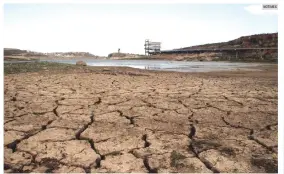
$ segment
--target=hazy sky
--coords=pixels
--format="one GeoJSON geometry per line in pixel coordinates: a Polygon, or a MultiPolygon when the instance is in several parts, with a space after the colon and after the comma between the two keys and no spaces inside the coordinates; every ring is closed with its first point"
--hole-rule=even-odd
{"type": "Polygon", "coordinates": [[[278,18],[277,14],[262,10],[260,5],[250,5],[246,4],[242,5],[232,4],[225,5],[217,4],[68,4],[4,4],[4,47],[25,49],[44,52],[67,51],[84,51],[99,55],[105,56],[112,52],[116,52],[119,47],[121,52],[136,53],[144,54],[144,40],[148,39],[162,42],[162,49],[164,50],[214,42],[226,41],[246,35],[265,33],[278,32],[278,18]]]}

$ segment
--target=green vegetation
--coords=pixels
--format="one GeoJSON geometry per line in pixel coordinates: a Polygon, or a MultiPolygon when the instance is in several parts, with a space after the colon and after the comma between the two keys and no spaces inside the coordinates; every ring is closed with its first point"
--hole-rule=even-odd
{"type": "Polygon", "coordinates": [[[11,63],[4,63],[4,75],[10,74],[27,73],[37,72],[48,73],[95,73],[110,74],[114,75],[121,74],[136,76],[145,75],[138,72],[137,73],[138,70],[132,68],[126,67],[105,67],[83,66],[79,66],[72,64],[62,63],[46,62],[30,61],[32,62],[11,63]]]}
{"type": "Polygon", "coordinates": [[[49,71],[63,70],[63,71],[72,69],[77,68],[75,65],[59,63],[45,62],[26,62],[24,63],[4,63],[4,74],[15,74],[20,73],[35,72],[48,70],[49,71]]]}
{"type": "Polygon", "coordinates": [[[183,155],[175,151],[172,151],[170,158],[171,158],[171,165],[170,163],[171,167],[178,167],[179,165],[178,161],[183,159],[187,158],[183,155]]]}

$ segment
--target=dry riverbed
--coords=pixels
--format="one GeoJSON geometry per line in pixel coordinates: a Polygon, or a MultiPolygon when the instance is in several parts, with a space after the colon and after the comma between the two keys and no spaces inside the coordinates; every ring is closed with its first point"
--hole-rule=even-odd
{"type": "Polygon", "coordinates": [[[4,87],[4,130],[4,162],[5,172],[69,172],[196,172],[277,172],[278,151],[277,138],[277,101],[278,92],[277,83],[277,65],[261,67],[262,71],[246,71],[198,73],[157,72],[127,68],[117,68],[65,66],[57,66],[49,64],[42,64],[38,66],[24,64],[5,66],[4,87]],[[26,66],[26,70],[20,70],[21,66],[26,66]]]}

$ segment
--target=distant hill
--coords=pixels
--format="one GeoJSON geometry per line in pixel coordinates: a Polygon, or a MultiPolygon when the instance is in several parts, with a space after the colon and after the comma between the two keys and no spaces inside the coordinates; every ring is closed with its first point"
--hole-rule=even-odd
{"type": "Polygon", "coordinates": [[[193,46],[176,49],[172,51],[181,50],[185,51],[188,50],[216,49],[225,48],[262,48],[260,49],[250,49],[242,51],[211,51],[203,52],[181,53],[164,53],[152,55],[151,57],[157,59],[177,60],[192,61],[238,61],[261,62],[278,62],[278,33],[270,33],[266,34],[259,34],[247,36],[243,36],[233,40],[227,42],[213,43],[193,46]]]}
{"type": "Polygon", "coordinates": [[[23,50],[11,48],[4,48],[4,56],[16,55],[25,54],[27,53],[27,50],[23,50]]]}
{"type": "Polygon", "coordinates": [[[88,52],[59,52],[45,53],[32,51],[16,49],[14,48],[4,48],[4,56],[13,56],[30,57],[65,57],[86,57],[86,58],[90,57],[95,58],[100,57],[95,55],[94,55],[88,52]]]}
{"type": "Polygon", "coordinates": [[[278,33],[270,33],[268,34],[259,34],[247,36],[243,36],[241,37],[227,42],[213,43],[201,45],[199,45],[177,49],[175,50],[184,50],[199,49],[204,48],[202,49],[208,48],[206,49],[213,48],[211,49],[220,48],[255,48],[278,47],[278,33]]]}

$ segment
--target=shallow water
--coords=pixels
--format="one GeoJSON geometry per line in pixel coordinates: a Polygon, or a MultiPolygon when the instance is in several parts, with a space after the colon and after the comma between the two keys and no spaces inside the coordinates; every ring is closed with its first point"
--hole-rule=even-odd
{"type": "MultiPolygon", "coordinates": [[[[180,61],[158,60],[103,60],[83,59],[79,59],[86,62],[88,66],[116,66],[123,67],[123,66],[141,69],[156,70],[170,71],[189,72],[202,72],[215,71],[232,70],[240,68],[246,68],[258,66],[261,64],[259,63],[251,63],[229,62],[203,62],[195,61],[197,62],[187,61],[180,61]]],[[[76,64],[76,60],[40,60],[43,61],[47,61],[63,63],[76,64]]]]}
{"type": "MultiPolygon", "coordinates": [[[[41,61],[56,62],[61,63],[76,64],[76,61],[81,60],[85,61],[86,62],[88,66],[108,66],[129,67],[141,69],[155,70],[168,71],[191,72],[203,72],[216,71],[233,70],[241,68],[245,68],[246,69],[251,67],[255,67],[261,65],[260,63],[251,63],[229,62],[210,62],[188,61],[180,61],[158,60],[104,60],[84,59],[75,59],[71,60],[39,60],[41,61]]],[[[33,62],[35,61],[4,61],[4,63],[16,63],[33,62]]]]}

